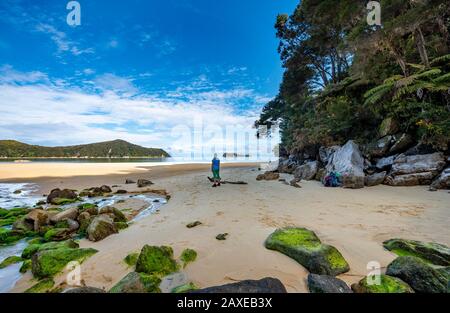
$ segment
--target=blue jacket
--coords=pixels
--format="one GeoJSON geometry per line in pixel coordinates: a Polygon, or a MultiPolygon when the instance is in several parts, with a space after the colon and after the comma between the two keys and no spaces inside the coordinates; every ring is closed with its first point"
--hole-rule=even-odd
{"type": "Polygon", "coordinates": [[[219,170],[220,168],[220,160],[218,159],[213,159],[212,162],[212,170],[219,170]]]}

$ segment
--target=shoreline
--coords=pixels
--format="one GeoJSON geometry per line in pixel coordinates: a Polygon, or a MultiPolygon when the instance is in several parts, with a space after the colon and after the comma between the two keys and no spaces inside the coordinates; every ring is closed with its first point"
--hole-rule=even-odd
{"type": "MultiPolygon", "coordinates": [[[[176,258],[186,247],[198,251],[198,259],[184,270],[184,274],[199,287],[203,288],[248,279],[259,279],[270,276],[280,279],[289,292],[307,292],[306,279],[308,273],[300,264],[278,252],[267,250],[262,243],[277,228],[288,226],[305,227],[314,231],[323,242],[335,246],[350,264],[350,271],[338,277],[350,284],[356,282],[367,274],[367,262],[378,261],[383,270],[396,256],[383,248],[382,241],[397,238],[439,242],[450,246],[450,231],[448,227],[449,191],[428,192],[426,186],[410,187],[392,187],[383,185],[357,190],[323,187],[317,181],[302,181],[300,190],[277,181],[257,182],[258,164],[224,164],[221,174],[224,179],[246,181],[249,185],[224,185],[219,188],[212,188],[206,177],[209,173],[209,164],[182,164],[167,166],[141,166],[122,168],[110,164],[95,167],[77,163],[58,168],[51,164],[39,164],[40,170],[34,172],[21,170],[10,174],[0,173],[0,182],[12,181],[36,183],[41,194],[57,187],[80,189],[104,184],[117,185],[131,192],[138,190],[135,185],[124,185],[125,179],[143,178],[152,180],[155,184],[151,188],[166,189],[172,196],[170,200],[159,212],[136,222],[127,229],[96,243],[84,239],[80,241],[80,247],[91,247],[100,251],[82,264],[82,278],[88,286],[109,289],[132,270],[125,265],[123,258],[130,253],[139,251],[144,245],[168,245],[173,247],[176,258]],[[230,233],[229,238],[221,243],[214,237],[220,233],[230,233]],[[193,229],[186,228],[186,224],[198,220],[204,224],[193,229]],[[44,171],[51,172],[53,176],[41,176],[44,171]]],[[[27,273],[10,292],[22,292],[32,285],[31,274],[27,273]]],[[[281,174],[281,178],[291,178],[289,174],[281,174]]],[[[56,281],[61,282],[63,278],[60,274],[56,281]]],[[[33,164],[19,164],[26,167],[33,164]]]]}

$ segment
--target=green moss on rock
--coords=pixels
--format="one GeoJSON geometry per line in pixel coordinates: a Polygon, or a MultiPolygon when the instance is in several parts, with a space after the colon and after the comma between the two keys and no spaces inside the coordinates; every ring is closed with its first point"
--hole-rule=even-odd
{"type": "Polygon", "coordinates": [[[185,284],[172,289],[171,293],[177,293],[177,294],[181,293],[185,293],[196,290],[199,288],[193,283],[191,282],[186,284],[185,284]]]}
{"type": "Polygon", "coordinates": [[[162,277],[177,271],[178,270],[178,266],[176,262],[173,258],[173,251],[171,247],[163,246],[159,247],[155,246],[151,246],[145,245],[142,249],[137,261],[136,266],[136,272],[149,274],[152,275],[156,275],[162,277]]]}
{"type": "Polygon", "coordinates": [[[31,259],[26,259],[28,260],[24,260],[24,263],[23,261],[22,265],[19,270],[20,273],[26,273],[29,269],[30,271],[32,267],[32,263],[31,259]]]}
{"type": "Polygon", "coordinates": [[[111,289],[109,293],[161,293],[159,286],[161,282],[160,278],[154,275],[150,275],[134,272],[128,274],[111,289]]]}
{"type": "Polygon", "coordinates": [[[446,266],[450,265],[450,248],[444,245],[432,242],[428,243],[413,240],[395,239],[384,241],[383,245],[387,250],[391,251],[399,256],[411,256],[418,257],[427,262],[438,265],[446,266]]]}
{"type": "Polygon", "coordinates": [[[86,249],[60,248],[56,249],[41,251],[33,255],[32,260],[32,271],[34,276],[39,279],[51,277],[63,270],[69,262],[74,261],[83,262],[84,260],[97,252],[97,250],[90,248],[86,249]]]}
{"type": "Polygon", "coordinates": [[[60,241],[67,240],[70,236],[70,230],[67,228],[52,228],[47,231],[44,236],[45,241],[49,242],[52,241],[60,241]]]}
{"type": "Polygon", "coordinates": [[[278,229],[268,237],[265,243],[267,249],[278,251],[292,258],[302,265],[312,273],[314,274],[335,276],[349,271],[349,265],[338,250],[332,246],[323,244],[313,231],[303,228],[291,228],[278,229]]]}
{"type": "Polygon", "coordinates": [[[22,258],[25,259],[29,259],[36,253],[41,251],[50,250],[61,248],[72,248],[74,249],[79,248],[79,244],[72,240],[66,240],[68,241],[58,242],[52,242],[41,244],[31,244],[26,247],[23,251],[22,254],[22,258]]]}
{"type": "Polygon", "coordinates": [[[191,249],[185,249],[182,253],[180,258],[183,263],[183,267],[185,267],[190,263],[195,261],[197,257],[197,253],[195,250],[191,249]]]}
{"type": "Polygon", "coordinates": [[[380,284],[370,283],[375,281],[374,277],[366,277],[362,279],[359,283],[352,285],[352,290],[356,293],[412,293],[414,292],[408,284],[397,278],[386,275],[380,275],[380,284]]]}
{"type": "Polygon", "coordinates": [[[132,253],[128,255],[124,258],[124,262],[128,265],[131,266],[135,266],[137,262],[139,255],[139,253],[132,253]]]}
{"type": "Polygon", "coordinates": [[[124,229],[128,228],[129,224],[128,226],[128,223],[124,222],[115,222],[114,224],[119,231],[124,229]]]}
{"type": "Polygon", "coordinates": [[[3,228],[0,228],[0,244],[3,245],[7,245],[12,244],[26,237],[26,235],[25,233],[12,230],[8,230],[3,228]]]}
{"type": "Polygon", "coordinates": [[[7,258],[2,262],[0,264],[0,269],[6,268],[7,267],[11,265],[19,263],[23,261],[21,257],[17,256],[11,256],[7,258]]]}
{"type": "Polygon", "coordinates": [[[75,203],[81,200],[78,198],[73,199],[61,198],[55,198],[50,202],[54,205],[65,205],[75,203]]]}
{"type": "Polygon", "coordinates": [[[50,278],[49,278],[41,281],[32,287],[25,291],[25,293],[49,293],[55,284],[54,280],[50,278]]]}

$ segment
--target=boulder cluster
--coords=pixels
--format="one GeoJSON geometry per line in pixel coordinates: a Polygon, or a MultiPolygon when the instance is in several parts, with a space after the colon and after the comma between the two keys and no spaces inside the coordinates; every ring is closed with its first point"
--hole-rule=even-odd
{"type": "Polygon", "coordinates": [[[293,174],[296,180],[318,180],[326,184],[326,178],[332,175],[338,175],[340,180],[339,185],[346,188],[361,188],[384,184],[394,186],[430,185],[430,190],[445,189],[450,189],[450,158],[447,152],[436,151],[433,147],[423,144],[414,145],[407,134],[398,134],[390,135],[388,130],[386,130],[387,135],[383,136],[374,143],[369,145],[361,146],[351,140],[342,146],[321,147],[314,151],[303,152],[280,158],[277,172],[293,174]]]}

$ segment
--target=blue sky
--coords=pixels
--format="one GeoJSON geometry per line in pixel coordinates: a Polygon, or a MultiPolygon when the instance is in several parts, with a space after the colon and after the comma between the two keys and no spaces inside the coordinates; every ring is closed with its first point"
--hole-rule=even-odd
{"type": "MultiPolygon", "coordinates": [[[[183,154],[206,149],[229,150],[231,146],[237,147],[226,130],[246,129],[256,119],[262,106],[277,93],[282,74],[273,27],[277,13],[292,13],[299,0],[163,0],[129,0],[125,1],[79,0],[81,7],[81,26],[71,27],[66,22],[68,0],[45,0],[24,1],[1,0],[0,5],[0,112],[1,116],[0,125],[1,139],[14,139],[36,144],[50,145],[75,144],[120,138],[139,144],[164,148],[175,154],[183,154]]],[[[238,149],[254,145],[253,133],[248,139],[237,142],[238,149]]]]}

